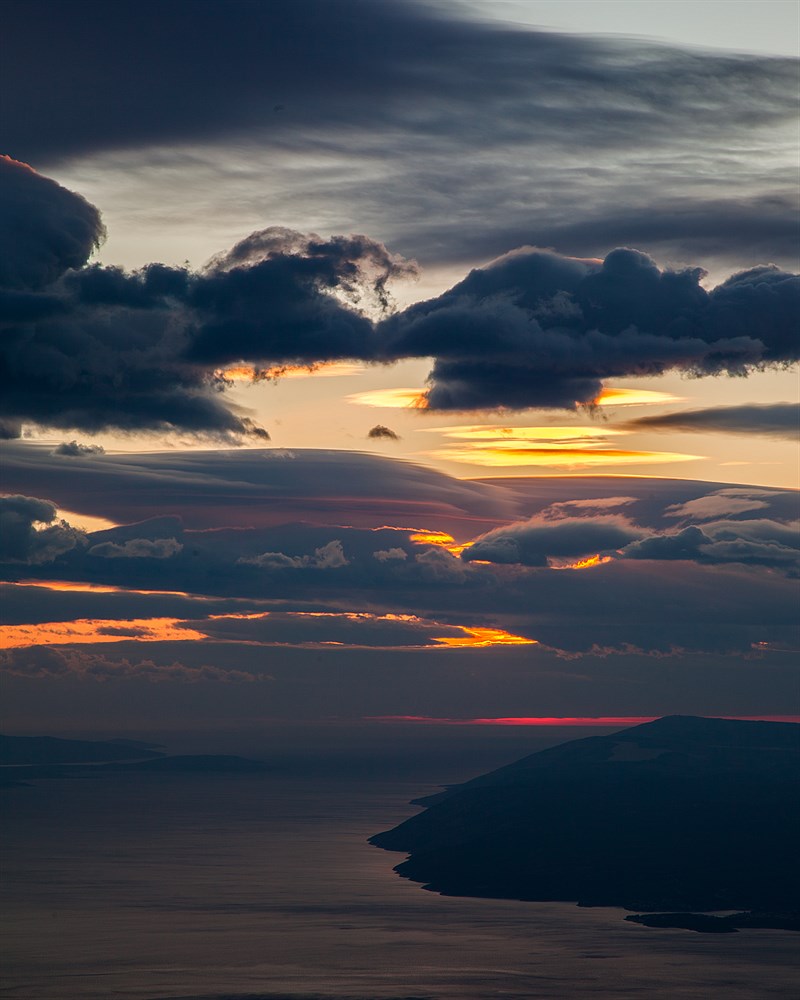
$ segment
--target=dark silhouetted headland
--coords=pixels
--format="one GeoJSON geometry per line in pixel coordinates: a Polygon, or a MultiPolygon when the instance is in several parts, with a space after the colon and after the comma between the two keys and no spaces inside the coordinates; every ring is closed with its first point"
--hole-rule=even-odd
{"type": "Polygon", "coordinates": [[[646,925],[727,931],[746,926],[798,928],[800,873],[796,847],[800,837],[800,725],[674,716],[609,735],[574,741],[533,755],[416,803],[429,808],[369,842],[384,849],[408,852],[410,857],[394,870],[440,894],[545,901],[575,901],[584,906],[617,906],[630,910],[659,911],[633,918],[646,925]],[[697,911],[748,910],[718,924],[697,911]]]}

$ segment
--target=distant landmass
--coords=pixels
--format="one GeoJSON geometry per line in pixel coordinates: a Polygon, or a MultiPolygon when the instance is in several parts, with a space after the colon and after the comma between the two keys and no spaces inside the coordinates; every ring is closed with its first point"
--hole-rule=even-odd
{"type": "Polygon", "coordinates": [[[14,787],[33,779],[81,776],[123,772],[167,774],[253,773],[269,769],[263,762],[232,755],[164,755],[156,744],[124,739],[101,741],[74,740],[50,737],[14,737],[0,734],[0,787],[14,787]]]}
{"type": "Polygon", "coordinates": [[[574,901],[583,906],[612,906],[648,912],[627,918],[649,926],[685,927],[694,930],[731,932],[740,927],[768,927],[798,930],[800,909],[800,725],[672,716],[609,735],[579,740],[551,748],[417,802],[428,809],[369,841],[378,847],[411,855],[394,870],[439,894],[544,901],[574,901]],[[746,911],[723,917],[708,916],[710,911],[746,911]]]}
{"type": "Polygon", "coordinates": [[[19,765],[81,763],[92,763],[161,757],[158,745],[134,740],[120,739],[101,741],[80,740],[38,736],[32,737],[9,736],[0,734],[0,765],[19,765]]]}

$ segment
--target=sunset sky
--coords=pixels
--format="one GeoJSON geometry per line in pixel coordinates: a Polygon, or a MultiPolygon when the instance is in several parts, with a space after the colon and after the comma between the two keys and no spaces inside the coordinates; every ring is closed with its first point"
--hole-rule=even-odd
{"type": "Polygon", "coordinates": [[[668,713],[784,717],[797,714],[800,295],[798,277],[797,3],[788,2],[403,2],[392,0],[169,0],[157,8],[133,2],[8,0],[2,9],[8,41],[0,72],[0,295],[1,606],[0,651],[5,731],[95,731],[319,720],[643,719],[668,713]]]}

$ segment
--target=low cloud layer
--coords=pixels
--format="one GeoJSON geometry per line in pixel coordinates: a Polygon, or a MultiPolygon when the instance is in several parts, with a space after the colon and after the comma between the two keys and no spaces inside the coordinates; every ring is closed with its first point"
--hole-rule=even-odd
{"type": "MultiPolygon", "coordinates": [[[[711,503],[705,509],[700,501],[696,501],[701,525],[689,524],[674,530],[650,531],[620,516],[607,515],[549,520],[538,518],[498,528],[480,537],[460,555],[463,560],[537,567],[557,566],[566,557],[600,560],[623,559],[686,561],[709,565],[734,564],[779,569],[791,576],[800,576],[800,521],[784,522],[756,516],[751,512],[769,506],[763,503],[735,505],[732,512],[751,514],[747,520],[725,520],[720,517],[730,509],[721,504],[713,516],[711,503]]],[[[679,514],[689,521],[688,510],[679,514]]],[[[578,561],[577,568],[591,565],[578,561]]]]}
{"type": "MultiPolygon", "coordinates": [[[[190,640],[189,627],[195,625],[196,639],[207,637],[206,615],[220,615],[214,634],[234,638],[272,625],[258,625],[264,610],[336,614],[409,615],[471,629],[499,629],[573,656],[595,649],[634,649],[668,655],[673,648],[751,654],[754,643],[777,643],[777,648],[791,648],[796,622],[796,577],[800,571],[796,493],[644,479],[610,483],[603,479],[510,480],[503,488],[462,483],[460,520],[428,506],[422,524],[385,521],[386,507],[374,506],[369,524],[291,521],[303,494],[326,487],[319,463],[298,453],[293,461],[279,465],[288,478],[270,483],[270,490],[283,494],[281,520],[262,526],[188,528],[170,516],[82,535],[80,543],[44,558],[36,547],[55,505],[32,498],[8,498],[9,511],[28,520],[36,537],[29,543],[23,571],[20,552],[6,556],[5,579],[56,580],[55,589],[19,587],[40,617],[16,619],[24,624],[95,618],[71,629],[49,627],[47,643],[190,640]],[[80,595],[68,589],[82,580],[89,589],[80,595]],[[452,522],[458,540],[441,527],[452,522]],[[497,488],[493,517],[487,504],[497,488]],[[106,621],[105,641],[96,630],[106,621]],[[112,589],[95,594],[92,585],[112,589]]],[[[190,457],[197,467],[196,491],[217,517],[226,518],[222,492],[214,497],[212,472],[216,463],[229,475],[229,511],[240,516],[248,467],[255,473],[267,453],[225,453],[190,457]]],[[[146,456],[149,467],[120,479],[114,456],[85,458],[87,469],[110,464],[95,494],[112,500],[125,493],[119,483],[174,482],[189,490],[186,468],[170,481],[161,462],[176,462],[176,456],[146,456]]],[[[377,482],[396,466],[393,490],[443,488],[448,479],[420,480],[406,463],[362,456],[361,474],[377,482]]],[[[11,625],[24,609],[13,590],[4,599],[11,625]]],[[[75,531],[61,524],[69,544],[75,531]]],[[[61,460],[71,469],[83,459],[61,460]]],[[[264,500],[253,490],[254,509],[264,500]]],[[[354,476],[339,477],[350,489],[354,476]]],[[[32,642],[27,629],[18,641],[32,642]]]]}
{"type": "Polygon", "coordinates": [[[644,532],[626,519],[618,516],[609,515],[584,518],[564,518],[553,521],[536,519],[499,528],[482,536],[461,554],[465,561],[485,561],[504,564],[518,564],[527,566],[546,567],[549,559],[584,555],[619,549],[640,538],[644,532]]]}
{"type": "Polygon", "coordinates": [[[195,683],[204,681],[231,683],[252,682],[265,679],[264,675],[236,669],[225,669],[214,665],[188,666],[179,662],[160,664],[148,659],[115,658],[104,654],[87,653],[81,650],[28,647],[24,649],[0,650],[0,674],[31,680],[55,680],[76,679],[103,683],[134,680],[155,683],[195,683]]]}

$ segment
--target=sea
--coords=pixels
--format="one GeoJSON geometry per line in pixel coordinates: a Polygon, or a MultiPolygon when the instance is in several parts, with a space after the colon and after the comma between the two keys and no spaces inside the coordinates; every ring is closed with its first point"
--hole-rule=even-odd
{"type": "Polygon", "coordinates": [[[268,762],[263,774],[163,775],[101,771],[77,778],[38,780],[2,791],[2,900],[0,997],[12,1000],[304,1000],[322,998],[353,1000],[586,998],[796,998],[800,993],[799,937],[791,932],[757,930],[719,936],[626,923],[623,910],[549,903],[442,897],[397,876],[392,869],[404,857],[369,846],[366,840],[418,811],[408,801],[576,735],[573,730],[541,734],[482,732],[382,724],[351,728],[346,738],[341,727],[257,730],[244,734],[157,734],[173,752],[245,752],[268,762]]]}

